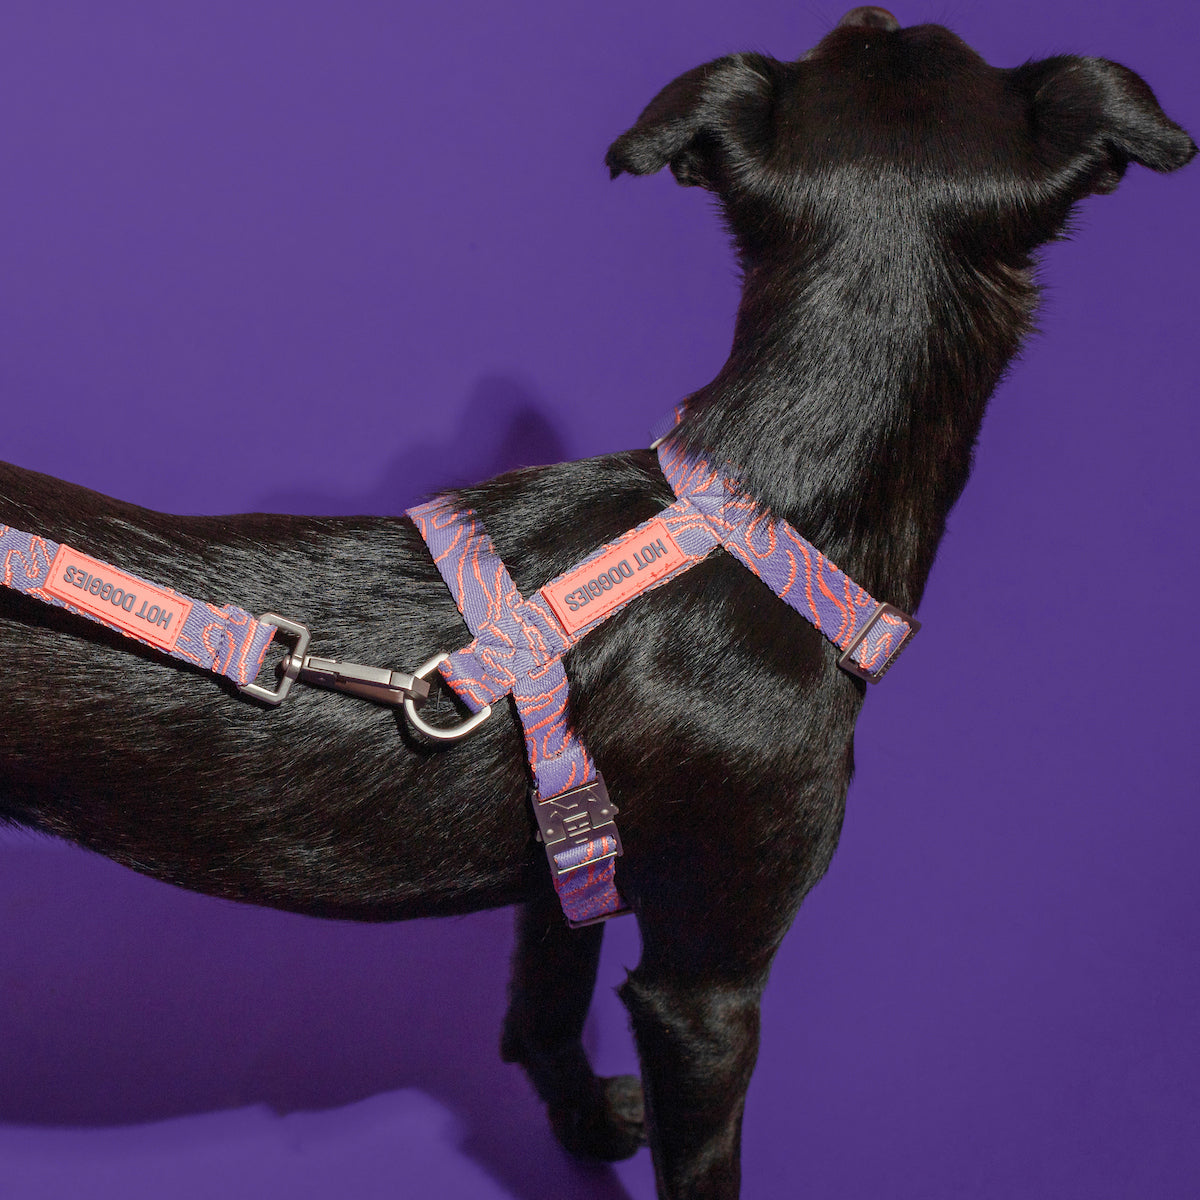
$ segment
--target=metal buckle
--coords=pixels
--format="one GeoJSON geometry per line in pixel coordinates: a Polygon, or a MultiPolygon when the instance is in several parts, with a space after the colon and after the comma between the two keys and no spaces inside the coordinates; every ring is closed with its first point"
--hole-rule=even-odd
{"type": "Polygon", "coordinates": [[[267,688],[252,682],[239,686],[239,691],[275,707],[283,702],[299,675],[301,662],[310,639],[310,632],[305,626],[291,621],[277,614],[268,612],[255,617],[258,622],[273,626],[279,631],[295,639],[292,651],[280,664],[281,672],[276,688],[267,688]]]}
{"type": "Polygon", "coordinates": [[[881,603],[863,627],[846,648],[838,660],[837,666],[848,673],[859,677],[870,683],[879,683],[922,626],[912,616],[887,603],[881,603]],[[879,668],[872,670],[867,669],[852,660],[852,655],[866,639],[873,628],[885,615],[892,615],[899,618],[907,627],[907,631],[879,668]]]}
{"type": "MultiPolygon", "coordinates": [[[[470,717],[456,725],[448,726],[435,726],[423,720],[417,711],[413,698],[409,694],[403,701],[405,714],[412,725],[428,737],[438,741],[451,741],[465,737],[485,721],[491,714],[491,705],[486,705],[470,717]]],[[[450,655],[443,653],[433,657],[414,671],[412,676],[417,680],[424,681],[443,662],[448,660],[450,655]]]]}
{"type": "Polygon", "coordinates": [[[544,843],[552,874],[556,880],[580,868],[623,854],[623,849],[614,819],[619,811],[609,797],[602,777],[598,772],[595,779],[579,787],[542,800],[538,798],[536,791],[531,793],[532,806],[539,828],[539,839],[544,843]],[[566,850],[592,842],[598,832],[614,839],[615,849],[606,854],[584,860],[563,868],[556,859],[566,850]]]}

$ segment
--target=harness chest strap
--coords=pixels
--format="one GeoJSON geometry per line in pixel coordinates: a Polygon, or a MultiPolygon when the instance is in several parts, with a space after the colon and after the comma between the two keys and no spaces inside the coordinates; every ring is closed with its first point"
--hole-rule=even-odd
{"type": "Polygon", "coordinates": [[[839,666],[872,682],[879,680],[920,626],[911,616],[872,598],[786,522],[766,517],[725,476],[663,442],[658,445],[659,462],[678,499],[670,506],[599,550],[525,599],[514,584],[477,516],[439,498],[409,510],[474,637],[471,643],[443,659],[438,669],[450,687],[474,713],[512,693],[522,724],[535,785],[534,804],[564,911],[574,926],[621,911],[613,879],[614,858],[620,851],[611,805],[588,752],[568,725],[566,680],[560,657],[574,643],[637,596],[670,580],[723,546],[843,651],[839,666]],[[584,803],[594,811],[591,823],[573,808],[574,836],[550,842],[546,812],[584,803]]]}
{"type": "Polygon", "coordinates": [[[474,713],[511,693],[524,731],[528,759],[534,778],[534,809],[549,858],[554,884],[568,921],[575,927],[624,911],[613,881],[615,856],[621,851],[611,808],[592,759],[567,721],[568,684],[560,658],[569,643],[549,612],[526,613],[528,607],[474,512],[453,510],[443,499],[436,499],[409,511],[474,638],[470,645],[443,660],[438,670],[474,713]]]}

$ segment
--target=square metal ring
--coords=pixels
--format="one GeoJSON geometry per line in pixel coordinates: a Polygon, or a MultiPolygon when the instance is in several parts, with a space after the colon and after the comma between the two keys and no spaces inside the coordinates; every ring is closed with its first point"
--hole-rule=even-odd
{"type": "Polygon", "coordinates": [[[870,683],[878,683],[910,643],[921,626],[912,616],[886,602],[880,604],[838,659],[839,668],[870,683]],[[899,643],[890,653],[880,668],[873,671],[864,668],[852,660],[852,655],[866,639],[873,628],[886,615],[892,615],[899,618],[908,630],[899,643]]]}

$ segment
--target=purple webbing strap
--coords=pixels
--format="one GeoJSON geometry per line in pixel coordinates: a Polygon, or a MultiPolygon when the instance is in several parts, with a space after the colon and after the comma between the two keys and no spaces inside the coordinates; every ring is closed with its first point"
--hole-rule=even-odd
{"type": "MultiPolygon", "coordinates": [[[[577,736],[570,730],[567,718],[568,685],[560,657],[570,643],[549,614],[524,600],[474,513],[453,510],[441,499],[408,509],[475,640],[439,668],[447,683],[473,712],[511,692],[521,721],[538,804],[596,779],[595,764],[577,736]]],[[[555,886],[566,917],[575,925],[619,912],[623,906],[614,882],[616,839],[603,834],[556,856],[555,886]]]]}
{"type": "MultiPolygon", "coordinates": [[[[0,581],[3,585],[55,607],[61,607],[176,658],[244,685],[254,680],[276,628],[258,621],[248,612],[234,605],[217,606],[196,600],[118,569],[111,569],[160,595],[174,598],[190,608],[170,647],[132,630],[67,601],[45,590],[52,583],[49,573],[62,544],[0,524],[0,581]]],[[[99,603],[112,602],[118,594],[112,583],[108,581],[108,596],[102,595],[106,582],[97,570],[97,590],[92,594],[99,603]]],[[[127,625],[132,622],[123,616],[134,611],[117,604],[113,613],[127,625]]]]}
{"type": "Polygon", "coordinates": [[[457,599],[469,578],[468,599],[492,624],[483,637],[467,617],[476,640],[453,654],[441,669],[444,677],[473,712],[513,691],[517,681],[538,665],[550,661],[638,595],[665,584],[722,545],[843,652],[853,645],[848,661],[867,679],[877,681],[919,625],[911,616],[881,604],[799,534],[787,521],[769,519],[728,480],[703,462],[689,461],[667,441],[657,447],[661,468],[679,499],[622,537],[605,544],[527,599],[521,596],[505,572],[506,585],[484,575],[503,568],[487,540],[489,567],[481,567],[472,539],[485,536],[474,521],[460,527],[454,514],[436,501],[412,512],[430,512],[430,537],[438,540],[454,574],[447,582],[457,599]],[[661,521],[681,553],[676,566],[568,635],[553,614],[547,595],[562,581],[606,557],[612,548],[661,521]]]}
{"type": "Polygon", "coordinates": [[[716,540],[843,652],[853,647],[847,659],[863,677],[876,682],[920,626],[911,616],[876,600],[786,522],[766,515],[731,482],[702,460],[690,460],[668,440],[662,440],[657,448],[660,465],[679,501],[700,515],[716,540]]]}
{"type": "MultiPolygon", "coordinates": [[[[605,544],[527,599],[518,592],[473,514],[454,512],[438,500],[409,510],[475,637],[471,643],[450,655],[439,671],[472,712],[515,692],[516,683],[543,665],[559,659],[562,653],[620,607],[567,634],[553,614],[545,593],[559,582],[607,554],[614,543],[605,544]]],[[[705,518],[691,505],[679,502],[629,532],[636,534],[654,521],[663,521],[685,557],[678,567],[656,579],[650,587],[657,587],[694,565],[720,544],[705,518]]]]}

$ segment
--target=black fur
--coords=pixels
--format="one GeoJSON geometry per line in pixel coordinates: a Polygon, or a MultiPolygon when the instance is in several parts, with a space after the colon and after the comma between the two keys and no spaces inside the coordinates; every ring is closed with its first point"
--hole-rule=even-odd
{"type": "MultiPolygon", "coordinates": [[[[0,691],[2,816],[68,838],[147,874],[212,894],[326,916],[382,921],[523,903],[503,1054],[526,1065],[564,1145],[580,1154],[620,1158],[649,1138],[662,1197],[732,1197],[738,1193],[740,1118],[757,1047],[759,999],[773,956],[804,895],[823,876],[838,840],[863,684],[837,671],[833,647],[732,559],[720,553],[607,622],[567,656],[572,713],[621,810],[620,890],[638,913],[644,956],[621,990],[637,1036],[646,1104],[632,1079],[596,1080],[579,1044],[603,930],[568,931],[558,911],[526,802],[527,773],[516,715],[503,711],[466,742],[438,749],[414,739],[392,711],[304,687],[276,712],[239,699],[232,689],[68,614],[6,592],[0,598],[7,685],[0,691]]],[[[735,465],[748,492],[798,528],[874,595],[916,609],[950,508],[965,483],[985,403],[1029,325],[1035,301],[1030,254],[1058,234],[1080,198],[1114,188],[1131,161],[1165,172],[1185,165],[1196,149],[1137,75],[1107,60],[1061,57],[998,71],[940,26],[900,27],[883,9],[857,9],[798,63],[737,54],[692,70],[667,86],[607,154],[612,175],[670,170],[719,196],[745,275],[731,357],[714,381],[689,399],[680,436],[692,450],[735,465]]],[[[167,518],[13,466],[0,467],[0,518],[191,594],[288,614],[312,627],[316,653],[408,668],[469,637],[412,524],[401,519],[167,518]]],[[[524,593],[671,501],[653,455],[640,451],[510,474],[460,494],[478,512],[524,593]]]]}

